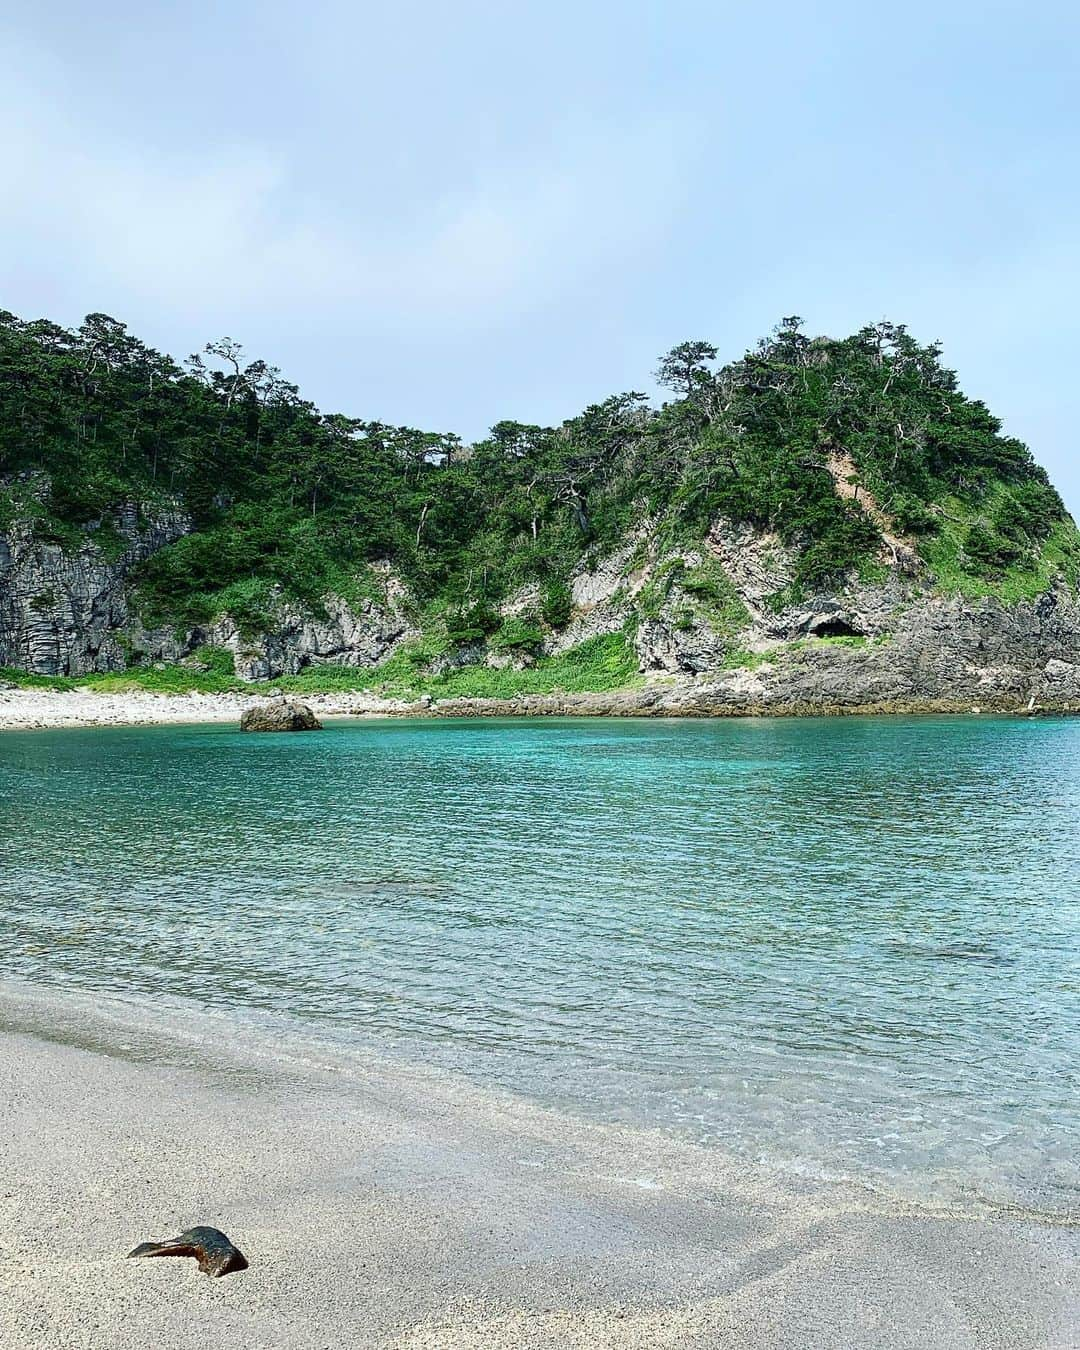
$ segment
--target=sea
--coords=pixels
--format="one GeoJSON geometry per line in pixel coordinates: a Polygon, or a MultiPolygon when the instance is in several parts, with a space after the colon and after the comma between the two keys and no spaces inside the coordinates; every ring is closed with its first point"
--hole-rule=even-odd
{"type": "Polygon", "coordinates": [[[400,1060],[580,1115],[684,1136],[739,1161],[814,1177],[851,1179],[919,1201],[1069,1216],[1080,1202],[1080,721],[972,716],[947,718],[374,720],[330,722],[321,733],[249,736],[223,724],[0,733],[0,981],[46,1000],[176,1017],[212,1014],[223,1024],[270,1029],[280,1043],[400,1060]]]}

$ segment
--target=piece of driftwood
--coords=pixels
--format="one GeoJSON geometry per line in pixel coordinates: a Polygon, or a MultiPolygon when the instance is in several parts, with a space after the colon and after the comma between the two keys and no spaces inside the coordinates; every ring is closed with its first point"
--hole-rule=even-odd
{"type": "Polygon", "coordinates": [[[248,1265],[246,1258],[220,1230],[206,1226],[196,1226],[181,1233],[178,1237],[159,1242],[142,1243],[129,1253],[129,1257],[174,1256],[196,1258],[200,1270],[211,1277],[220,1277],[232,1272],[246,1269],[248,1265]]]}

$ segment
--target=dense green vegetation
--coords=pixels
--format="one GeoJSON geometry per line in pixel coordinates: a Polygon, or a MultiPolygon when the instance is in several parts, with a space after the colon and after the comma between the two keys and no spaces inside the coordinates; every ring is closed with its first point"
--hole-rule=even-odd
{"type": "MultiPolygon", "coordinates": [[[[316,607],[330,590],[355,598],[379,585],[368,564],[388,558],[456,642],[483,636],[505,651],[530,652],[570,615],[569,576],[583,557],[600,557],[647,515],[661,540],[700,539],[717,515],[772,529],[799,550],[795,591],[825,586],[852,568],[872,569],[881,538],[872,517],[839,495],[827,459],[843,453],[901,533],[913,538],[945,589],[1030,594],[1057,568],[1077,571],[1076,537],[1057,494],[1022,443],[1005,435],[984,404],[965,398],[935,345],[921,346],[903,328],[882,322],[841,340],[806,337],[797,318],[788,319],[741,359],[719,367],[708,342],[684,343],[663,358],[657,375],[672,399],[655,409],[637,392],[615,394],[555,428],[502,421],[476,445],[463,446],[455,436],[321,413],[265,361],[248,361],[228,338],[181,365],[144,345],[107,315],[90,315],[77,331],[0,313],[0,528],[18,514],[43,538],[71,544],[90,528],[105,548],[115,545],[113,514],[124,503],[146,513],[177,505],[192,517],[196,530],[155,555],[142,570],[139,593],[148,618],[187,626],[228,610],[248,632],[266,626],[276,586],[316,607]],[[537,612],[502,624],[495,606],[516,586],[535,579],[542,589],[537,612]]],[[[740,607],[720,576],[682,577],[683,588],[732,627],[740,607]]]]}

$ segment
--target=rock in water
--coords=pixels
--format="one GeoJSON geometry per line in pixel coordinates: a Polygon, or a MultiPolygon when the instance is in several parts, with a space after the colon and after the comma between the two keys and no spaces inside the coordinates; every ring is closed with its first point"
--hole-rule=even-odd
{"type": "Polygon", "coordinates": [[[321,729],[322,725],[309,706],[300,703],[281,700],[263,705],[257,705],[245,710],[241,718],[241,730],[247,732],[309,731],[321,729]]]}
{"type": "Polygon", "coordinates": [[[220,1277],[232,1272],[246,1269],[248,1265],[246,1258],[220,1230],[206,1226],[196,1226],[182,1233],[178,1237],[158,1243],[142,1243],[129,1253],[129,1257],[175,1256],[196,1258],[200,1271],[212,1277],[220,1277]]]}

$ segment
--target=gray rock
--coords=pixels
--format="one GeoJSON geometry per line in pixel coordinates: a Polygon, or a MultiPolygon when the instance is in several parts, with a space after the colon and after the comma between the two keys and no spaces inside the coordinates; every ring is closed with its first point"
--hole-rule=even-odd
{"type": "Polygon", "coordinates": [[[37,673],[74,675],[125,669],[127,649],[136,646],[151,659],[177,660],[184,648],[168,630],[148,631],[139,626],[129,606],[129,579],[134,568],[160,548],[184,535],[191,525],[181,512],[163,512],[149,520],[142,519],[134,506],[120,509],[114,521],[121,551],[103,549],[91,537],[76,553],[65,553],[58,545],[35,540],[28,524],[18,524],[0,537],[0,663],[37,673]]]}
{"type": "Polygon", "coordinates": [[[279,596],[272,629],[254,639],[243,636],[229,615],[185,633],[144,627],[132,602],[132,574],[148,557],[190,531],[190,520],[180,511],[163,511],[145,520],[133,506],[120,509],[112,523],[121,548],[103,548],[91,533],[75,553],[35,539],[28,522],[19,523],[0,536],[0,664],[46,675],[73,675],[124,670],[130,663],[179,662],[205,644],[230,650],[237,675],[253,681],[294,674],[314,663],[370,667],[419,634],[406,613],[406,589],[385,563],[373,567],[382,595],[349,605],[339,596],[326,596],[318,615],[279,596]]]}
{"type": "Polygon", "coordinates": [[[322,729],[322,724],[307,705],[280,698],[265,704],[255,705],[243,711],[240,726],[241,730],[247,732],[296,732],[322,729]]]}
{"type": "Polygon", "coordinates": [[[243,679],[255,681],[296,674],[313,664],[369,668],[387,659],[401,644],[418,638],[419,632],[406,612],[407,593],[401,582],[384,563],[376,569],[383,582],[384,594],[379,601],[366,598],[351,605],[337,595],[324,596],[320,614],[314,614],[279,594],[273,628],[253,640],[242,635],[233,620],[226,615],[196,636],[200,641],[232,651],[236,673],[243,679]]]}

